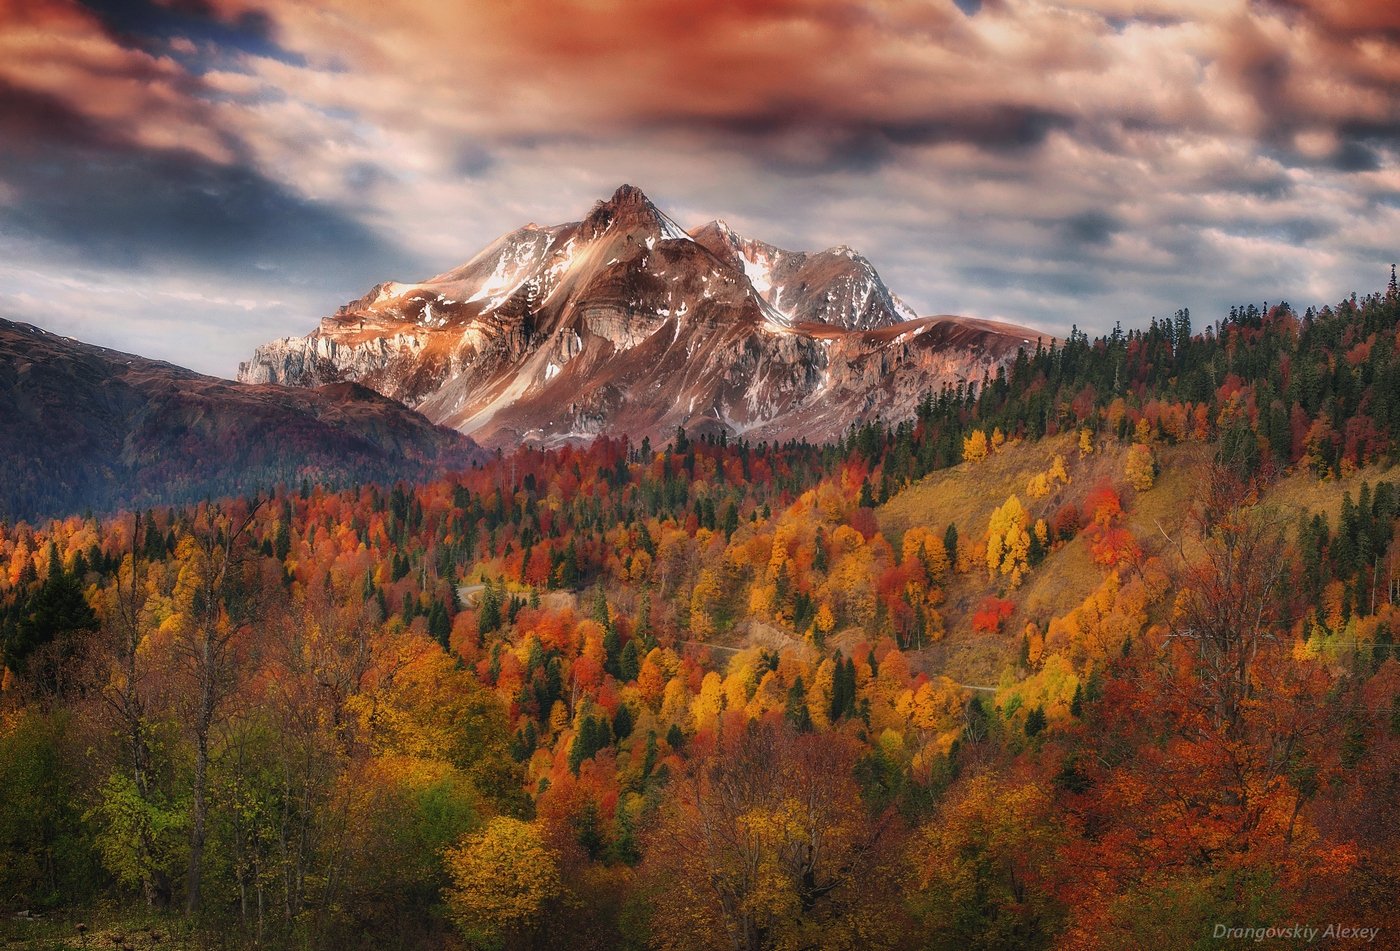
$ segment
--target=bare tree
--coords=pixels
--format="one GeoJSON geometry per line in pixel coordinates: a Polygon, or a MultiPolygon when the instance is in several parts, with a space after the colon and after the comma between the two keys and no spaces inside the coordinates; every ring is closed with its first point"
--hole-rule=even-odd
{"type": "Polygon", "coordinates": [[[248,663],[240,655],[241,641],[252,623],[262,617],[267,588],[258,576],[255,558],[251,560],[248,531],[262,503],[261,499],[240,516],[232,516],[210,506],[196,515],[176,549],[179,572],[175,594],[183,618],[172,647],[174,656],[188,677],[191,689],[183,696],[182,713],[194,741],[195,753],[191,808],[190,849],[186,881],[186,911],[191,913],[199,908],[208,814],[208,774],[211,732],[227,699],[235,693],[248,663]]]}
{"type": "Polygon", "coordinates": [[[1286,585],[1292,574],[1291,553],[1285,537],[1285,520],[1277,513],[1255,505],[1256,486],[1227,467],[1219,464],[1208,470],[1202,498],[1189,520],[1187,532],[1172,543],[1177,557],[1175,576],[1177,593],[1170,623],[1171,637],[1194,645],[1194,664],[1209,716],[1228,738],[1238,736],[1243,710],[1252,693],[1252,668],[1264,645],[1277,640],[1277,633],[1288,624],[1290,615],[1286,585]]]}
{"type": "Polygon", "coordinates": [[[714,756],[695,762],[685,777],[676,782],[652,838],[643,875],[656,883],[655,908],[673,930],[661,946],[759,951],[776,947],[806,948],[877,947],[898,941],[899,908],[882,885],[889,880],[893,815],[868,815],[852,773],[856,759],[853,747],[838,735],[801,735],[771,723],[750,723],[721,738],[714,756]]]}

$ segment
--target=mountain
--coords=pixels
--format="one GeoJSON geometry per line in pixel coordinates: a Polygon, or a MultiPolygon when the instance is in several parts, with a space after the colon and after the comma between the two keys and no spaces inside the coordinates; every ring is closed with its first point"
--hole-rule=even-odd
{"type": "Polygon", "coordinates": [[[304,390],[243,384],[205,376],[177,366],[74,341],[26,324],[0,320],[0,517],[29,518],[166,503],[238,493],[307,478],[319,483],[410,478],[454,467],[465,467],[484,455],[463,435],[436,425],[401,404],[351,381],[304,390]]]}
{"type": "Polygon", "coordinates": [[[888,290],[869,260],[843,245],[815,253],[790,251],[735,233],[723,220],[715,220],[690,233],[694,240],[717,256],[742,270],[754,288],[772,308],[793,322],[818,322],[854,330],[872,330],[913,319],[918,316],[888,290]]]}
{"type": "Polygon", "coordinates": [[[890,292],[867,259],[845,247],[814,253],[792,252],[739,236],[717,221],[688,233],[633,186],[624,185],[579,221],[547,228],[532,224],[504,236],[458,268],[416,284],[383,283],[326,319],[308,336],[284,338],[260,347],[238,373],[243,382],[314,386],[353,379],[489,446],[562,444],[609,432],[664,440],[680,425],[694,432],[742,434],[755,439],[831,439],[863,419],[908,417],[924,393],[960,379],[978,380],[1038,337],[1025,328],[953,317],[917,318],[890,292]]]}

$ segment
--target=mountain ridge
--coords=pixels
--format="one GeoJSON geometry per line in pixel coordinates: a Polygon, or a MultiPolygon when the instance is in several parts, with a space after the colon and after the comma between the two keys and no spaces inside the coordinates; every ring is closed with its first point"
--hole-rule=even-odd
{"type": "Polygon", "coordinates": [[[493,447],[580,442],[605,433],[664,438],[677,428],[757,438],[827,440],[868,419],[908,417],[925,393],[959,381],[978,381],[1045,334],[982,320],[955,334],[962,317],[918,318],[890,291],[867,258],[844,246],[813,252],[794,252],[740,235],[717,220],[687,233],[634,186],[623,185],[578,221],[545,227],[532,223],[499,237],[463,264],[416,284],[381,283],[326,318],[306,337],[287,337],[261,346],[239,369],[240,381],[306,386],[353,379],[493,447]]]}
{"type": "Polygon", "coordinates": [[[30,518],[180,502],[211,495],[233,494],[299,481],[393,481],[465,466],[484,457],[468,437],[436,425],[400,404],[354,381],[340,381],[303,391],[222,380],[172,364],[77,341],[33,326],[0,318],[0,455],[0,517],[30,518]]]}

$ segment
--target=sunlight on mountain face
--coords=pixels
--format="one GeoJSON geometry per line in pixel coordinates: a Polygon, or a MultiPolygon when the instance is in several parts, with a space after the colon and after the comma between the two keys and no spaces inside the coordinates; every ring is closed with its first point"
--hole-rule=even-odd
{"type": "Polygon", "coordinates": [[[527,226],[497,239],[468,263],[419,284],[379,284],[370,294],[342,307],[305,338],[285,338],[260,347],[239,370],[244,382],[314,385],[337,379],[355,379],[489,445],[557,445],[615,431],[662,441],[681,425],[695,432],[764,439],[836,440],[853,424],[911,415],[925,393],[995,372],[1041,333],[1014,326],[944,317],[920,321],[890,292],[867,260],[844,246],[819,252],[794,252],[742,237],[716,221],[686,233],[637,189],[624,185],[581,220],[552,227],[527,226]]]}

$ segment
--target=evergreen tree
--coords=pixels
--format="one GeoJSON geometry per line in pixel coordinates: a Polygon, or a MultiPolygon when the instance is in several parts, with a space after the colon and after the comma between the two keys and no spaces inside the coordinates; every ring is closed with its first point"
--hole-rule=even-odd
{"type": "Polygon", "coordinates": [[[1034,737],[1043,731],[1047,725],[1047,719],[1043,707],[1038,705],[1028,712],[1024,727],[1025,734],[1029,737],[1034,737]]]}
{"type": "Polygon", "coordinates": [[[618,705],[618,709],[613,719],[612,731],[617,740],[622,740],[630,736],[634,726],[634,718],[629,707],[624,703],[618,705]]]}
{"type": "Polygon", "coordinates": [[[451,632],[451,621],[444,603],[440,600],[435,599],[428,615],[428,632],[445,650],[449,650],[449,640],[451,632]]]}
{"type": "Polygon", "coordinates": [[[637,638],[634,636],[628,640],[622,649],[617,663],[618,671],[618,679],[625,683],[636,680],[640,669],[640,660],[637,645],[637,638]]]}
{"type": "MultiPolygon", "coordinates": [[[[98,627],[98,618],[85,599],[80,580],[64,570],[55,553],[51,552],[49,573],[38,590],[18,607],[18,618],[3,634],[3,654],[5,665],[17,673],[26,674],[32,656],[43,647],[56,644],[63,656],[52,659],[55,664],[61,663],[74,649],[72,640],[79,635],[94,632],[98,627]]],[[[43,676],[50,686],[59,671],[54,667],[48,667],[43,676]]]]}
{"type": "Polygon", "coordinates": [[[478,632],[483,636],[500,628],[502,623],[502,614],[501,593],[492,581],[487,581],[479,597],[478,614],[478,632]]]}
{"type": "Polygon", "coordinates": [[[679,725],[673,723],[667,732],[666,741],[672,751],[678,751],[682,750],[685,744],[685,736],[679,725]]]}
{"type": "Polygon", "coordinates": [[[801,677],[797,676],[789,689],[786,702],[785,715],[788,721],[797,731],[805,733],[811,731],[813,727],[807,702],[806,690],[801,677]]]}

